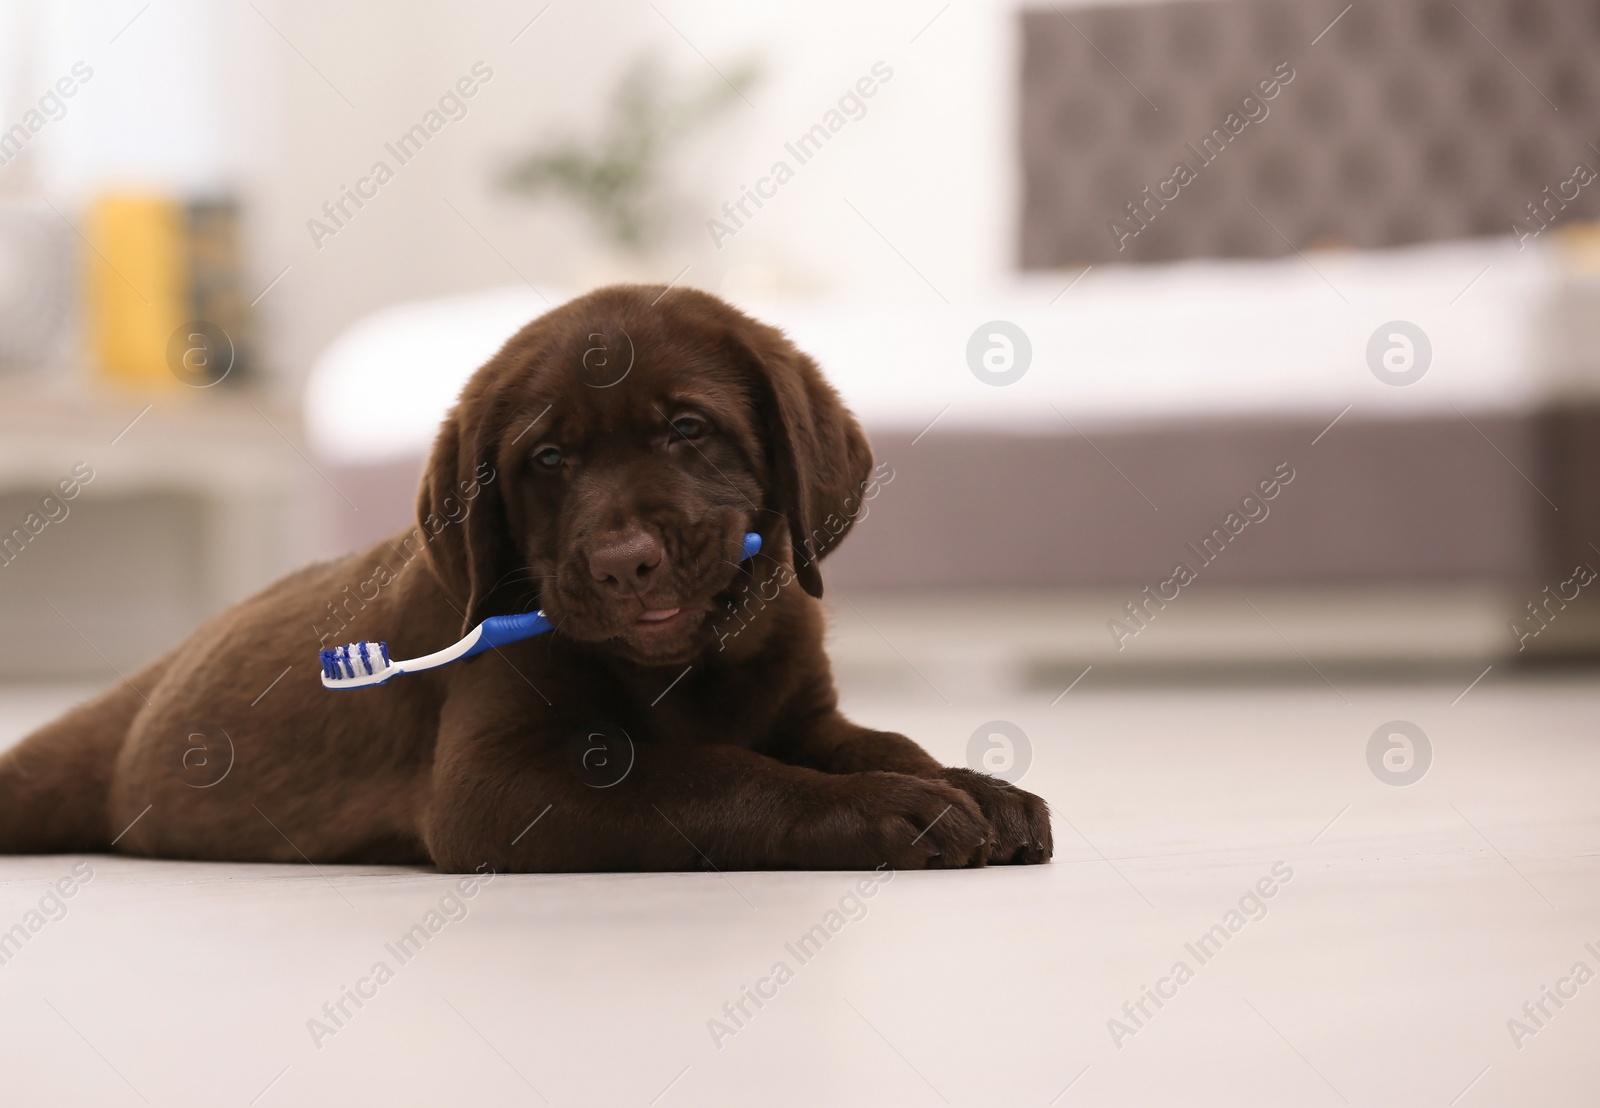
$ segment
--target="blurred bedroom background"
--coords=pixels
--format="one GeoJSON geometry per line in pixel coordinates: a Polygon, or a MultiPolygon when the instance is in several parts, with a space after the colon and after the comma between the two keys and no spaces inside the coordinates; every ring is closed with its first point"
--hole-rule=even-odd
{"type": "Polygon", "coordinates": [[[829,570],[836,659],[845,686],[949,697],[991,690],[1058,697],[1075,683],[1395,680],[1496,681],[1522,667],[1584,665],[1600,651],[1600,467],[1600,148],[1600,8],[1591,2],[1208,0],[1174,3],[771,3],[423,3],[155,0],[72,5],[0,1],[0,681],[99,685],[155,656],[199,621],[305,560],[355,548],[408,525],[415,481],[438,419],[467,375],[521,324],[562,299],[614,279],[708,288],[792,332],[860,413],[892,475],[829,570]]]}

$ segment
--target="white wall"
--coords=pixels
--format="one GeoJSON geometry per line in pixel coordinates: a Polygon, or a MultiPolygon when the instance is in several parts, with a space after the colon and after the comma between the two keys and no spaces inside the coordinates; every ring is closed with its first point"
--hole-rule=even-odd
{"type": "Polygon", "coordinates": [[[193,0],[127,1],[49,5],[38,0],[3,0],[0,9],[0,117],[9,128],[58,80],[84,65],[91,74],[61,103],[66,112],[46,125],[29,144],[26,154],[0,173],[0,184],[41,188],[74,202],[96,187],[148,187],[198,191],[221,188],[238,179],[251,165],[242,148],[246,134],[260,131],[255,118],[264,102],[257,85],[261,75],[250,52],[228,49],[238,13],[234,5],[193,0]]]}
{"type": "Polygon", "coordinates": [[[733,4],[665,3],[556,3],[513,44],[512,40],[540,6],[524,3],[475,5],[467,15],[437,6],[407,5],[396,19],[393,5],[350,4],[331,14],[296,6],[283,9],[283,28],[356,106],[354,112],[298,58],[284,52],[285,158],[261,193],[271,271],[292,264],[270,307],[286,325],[282,355],[293,371],[354,313],[412,297],[519,280],[577,290],[618,274],[669,278],[690,264],[684,281],[715,289],[730,275],[889,297],[935,295],[846,202],[846,197],[946,295],[1007,265],[1011,247],[1009,21],[1000,5],[951,7],[913,44],[909,41],[940,8],[934,3],[870,6],[840,2],[765,4],[757,15],[733,4]],[[619,266],[598,247],[586,218],[560,200],[536,206],[496,190],[491,178],[532,139],[579,132],[601,121],[613,81],[645,49],[693,83],[716,78],[701,52],[723,68],[752,53],[764,63],[766,78],[695,147],[683,151],[677,166],[688,212],[685,233],[636,270],[619,266]],[[454,81],[481,59],[496,75],[472,102],[469,117],[451,125],[339,234],[316,249],[304,224],[454,81]],[[703,224],[782,153],[783,143],[811,125],[880,59],[896,74],[869,103],[869,115],[846,128],[719,252],[703,224]]]}
{"type": "Polygon", "coordinates": [[[513,43],[543,4],[537,0],[474,3],[280,0],[227,3],[157,0],[112,42],[143,0],[39,8],[46,29],[35,67],[39,84],[81,55],[95,67],[95,78],[33,152],[47,186],[77,196],[104,182],[146,182],[194,189],[233,184],[249,203],[256,287],[289,269],[261,302],[267,357],[288,386],[351,318],[397,301],[516,282],[574,290],[619,274],[667,279],[689,264],[685,282],[717,290],[727,281],[938,303],[1005,270],[1014,252],[1014,9],[1004,2],[773,2],[757,6],[699,0],[557,0],[513,43]],[[496,190],[493,175],[534,139],[581,133],[601,120],[616,75],[646,49],[687,82],[716,79],[706,59],[724,68],[754,55],[765,77],[699,141],[678,153],[676,170],[686,218],[683,232],[646,262],[621,263],[604,248],[583,216],[559,200],[536,205],[496,190]],[[450,124],[335,236],[317,245],[306,225],[479,60],[494,70],[464,119],[450,124]],[[783,155],[783,145],[819,120],[846,90],[881,60],[894,70],[860,121],[849,124],[719,251],[704,223],[783,155]]]}

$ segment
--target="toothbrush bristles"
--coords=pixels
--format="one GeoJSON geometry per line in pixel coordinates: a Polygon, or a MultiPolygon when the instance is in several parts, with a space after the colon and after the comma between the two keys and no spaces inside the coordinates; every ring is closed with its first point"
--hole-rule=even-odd
{"type": "Polygon", "coordinates": [[[321,651],[320,656],[324,675],[331,680],[348,680],[372,675],[391,665],[386,643],[363,641],[321,651]]]}

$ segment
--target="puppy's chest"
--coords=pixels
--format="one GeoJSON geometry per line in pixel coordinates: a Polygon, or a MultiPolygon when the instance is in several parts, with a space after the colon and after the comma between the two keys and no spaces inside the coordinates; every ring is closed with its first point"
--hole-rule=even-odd
{"type": "Polygon", "coordinates": [[[722,744],[753,748],[767,743],[779,725],[784,696],[782,690],[750,681],[728,680],[725,675],[713,673],[697,674],[692,666],[661,693],[644,698],[638,712],[642,726],[652,740],[668,744],[722,744]]]}

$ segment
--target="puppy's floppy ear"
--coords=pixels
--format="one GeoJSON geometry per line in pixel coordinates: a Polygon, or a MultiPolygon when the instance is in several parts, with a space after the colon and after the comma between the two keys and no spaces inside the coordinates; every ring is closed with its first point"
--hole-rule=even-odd
{"type": "Polygon", "coordinates": [[[517,567],[517,552],[510,541],[501,489],[502,479],[496,468],[496,436],[491,406],[469,391],[442,424],[420,487],[417,505],[418,528],[431,569],[464,612],[463,633],[495,612],[489,604],[496,587],[517,567]]]}
{"type": "Polygon", "coordinates": [[[748,355],[756,386],[756,399],[772,475],[771,505],[786,521],[793,549],[795,571],[802,588],[815,598],[824,592],[818,563],[848,532],[862,510],[861,495],[869,481],[873,463],[870,445],[856,420],[813,362],[775,329],[757,325],[734,338],[748,355]]]}

